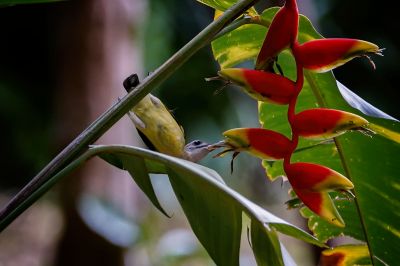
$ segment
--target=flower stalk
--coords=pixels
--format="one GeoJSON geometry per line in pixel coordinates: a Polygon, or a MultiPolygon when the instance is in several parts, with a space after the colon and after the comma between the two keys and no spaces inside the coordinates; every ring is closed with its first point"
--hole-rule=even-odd
{"type": "Polygon", "coordinates": [[[307,163],[292,163],[291,158],[298,145],[300,137],[312,139],[331,139],[351,130],[365,131],[368,121],[357,115],[345,111],[322,108],[315,108],[296,113],[296,107],[297,99],[304,85],[304,69],[316,72],[325,72],[342,65],[356,57],[365,56],[372,54],[381,55],[381,49],[376,45],[366,41],[342,38],[312,40],[302,44],[297,41],[299,21],[299,15],[296,0],[287,0],[284,6],[280,8],[274,17],[268,30],[255,64],[255,70],[240,68],[233,68],[221,69],[218,74],[229,83],[237,84],[251,97],[259,101],[282,105],[288,105],[287,117],[292,133],[290,140],[283,145],[270,138],[274,135],[272,130],[258,129],[257,135],[251,134],[256,129],[234,129],[224,132],[226,149],[217,156],[222,155],[229,151],[234,152],[234,158],[240,151],[245,151],[259,158],[270,160],[278,160],[283,159],[283,167],[289,181],[300,200],[315,213],[334,225],[344,227],[344,222],[329,195],[329,191],[346,191],[354,188],[351,181],[337,172],[324,166],[307,163]],[[274,67],[281,69],[276,63],[277,58],[284,49],[290,49],[294,57],[296,65],[296,81],[292,81],[281,75],[276,74],[274,67]],[[272,153],[274,145],[281,153],[272,153]]]}

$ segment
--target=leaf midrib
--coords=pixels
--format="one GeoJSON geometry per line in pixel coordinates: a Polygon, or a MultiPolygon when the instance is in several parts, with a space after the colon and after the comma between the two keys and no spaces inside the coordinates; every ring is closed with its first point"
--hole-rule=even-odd
{"type": "MultiPolygon", "coordinates": [[[[304,71],[304,75],[312,91],[313,95],[314,95],[319,106],[325,108],[330,108],[322,95],[320,90],[312,76],[312,74],[308,71],[304,71]]],[[[361,213],[362,213],[357,199],[358,199],[356,190],[354,189],[355,198],[354,199],[357,210],[357,212],[361,222],[362,228],[369,251],[372,264],[374,265],[373,255],[370,245],[365,222],[361,213]]],[[[342,146],[338,138],[334,138],[335,145],[338,151],[340,158],[341,163],[343,167],[345,174],[351,181],[352,178],[348,163],[345,159],[342,146]]]]}

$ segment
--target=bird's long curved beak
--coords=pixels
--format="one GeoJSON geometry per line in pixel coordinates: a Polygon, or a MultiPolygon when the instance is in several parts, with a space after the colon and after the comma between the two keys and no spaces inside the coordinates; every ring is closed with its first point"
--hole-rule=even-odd
{"type": "Polygon", "coordinates": [[[210,152],[220,148],[227,148],[232,146],[225,141],[223,140],[221,141],[220,141],[216,143],[208,145],[207,148],[210,152]]]}

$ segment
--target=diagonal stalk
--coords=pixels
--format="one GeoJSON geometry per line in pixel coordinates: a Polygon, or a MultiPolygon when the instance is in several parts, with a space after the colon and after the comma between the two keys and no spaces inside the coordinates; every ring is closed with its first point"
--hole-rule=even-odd
{"type": "MultiPolygon", "coordinates": [[[[322,107],[326,108],[328,105],[321,94],[321,93],[312,76],[307,70],[305,74],[306,75],[304,75],[311,88],[313,93],[316,98],[318,104],[322,107]]],[[[371,249],[364,219],[363,219],[358,201],[356,189],[354,191],[355,196],[354,199],[358,215],[360,219],[361,224],[365,238],[369,251],[371,258],[371,262],[374,263],[374,258],[373,260],[372,254],[373,254],[371,249]]],[[[344,157],[343,150],[342,146],[340,142],[337,138],[334,138],[335,145],[337,148],[343,168],[345,172],[345,174],[351,181],[351,174],[347,163],[344,157]]]]}
{"type": "Polygon", "coordinates": [[[271,22],[271,21],[265,19],[260,16],[253,16],[245,15],[242,17],[234,21],[221,30],[216,36],[215,34],[214,40],[244,25],[252,24],[256,25],[260,25],[268,28],[270,26],[271,22]]]}
{"type": "Polygon", "coordinates": [[[76,138],[49,163],[23,188],[4,206],[0,213],[0,232],[10,224],[24,209],[19,208],[19,212],[14,212],[14,209],[18,208],[29,196],[37,190],[51,178],[69,164],[78,156],[87,150],[89,145],[95,142],[101,136],[138,102],[153,89],[159,85],[174,73],[180,67],[194,54],[200,49],[212,41],[213,37],[223,28],[238,17],[257,2],[259,0],[240,0],[216,20],[209,25],[197,35],[163,64],[142,81],[138,86],[124,97],[117,103],[112,106],[97,119],[76,138]]]}
{"type": "MultiPolygon", "coordinates": [[[[227,29],[235,29],[243,25],[248,24],[256,24],[264,26],[268,28],[271,22],[262,18],[256,17],[252,17],[244,16],[244,17],[232,23],[221,31],[217,36],[219,37],[230,31],[227,29]]],[[[326,108],[328,105],[323,96],[317,87],[315,81],[309,71],[305,71],[304,76],[310,85],[313,94],[319,106],[326,108]]],[[[374,259],[379,259],[375,257],[372,257],[372,252],[366,228],[365,222],[361,215],[361,211],[358,202],[357,195],[354,200],[360,220],[362,228],[371,257],[371,260],[374,264],[374,259]]],[[[334,138],[334,142],[337,148],[346,176],[351,179],[351,176],[348,165],[344,159],[343,149],[340,141],[336,138],[334,138]]],[[[311,148],[314,146],[310,146],[305,148],[306,149],[311,148]]],[[[297,152],[304,150],[300,149],[295,152],[297,152]]],[[[355,190],[354,192],[356,195],[357,193],[355,190]]],[[[315,145],[320,145],[319,143],[315,145]]]]}

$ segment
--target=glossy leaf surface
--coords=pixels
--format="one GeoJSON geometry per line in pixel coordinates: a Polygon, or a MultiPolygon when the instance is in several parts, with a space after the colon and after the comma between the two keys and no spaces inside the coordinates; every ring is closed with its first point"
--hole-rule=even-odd
{"type": "Polygon", "coordinates": [[[276,234],[274,230],[266,227],[254,220],[251,221],[250,232],[252,249],[256,259],[258,266],[277,265],[284,265],[283,258],[281,257],[272,257],[269,255],[277,252],[281,252],[280,248],[280,244],[276,236],[274,237],[275,233],[276,234]],[[277,261],[272,261],[271,259],[275,259],[277,261]]]}
{"type": "MultiPolygon", "coordinates": [[[[342,233],[360,239],[365,239],[369,245],[375,263],[379,266],[382,262],[395,265],[400,258],[400,253],[396,252],[396,247],[400,245],[400,228],[397,222],[400,217],[399,209],[400,203],[397,199],[400,186],[400,167],[397,156],[400,152],[399,138],[400,124],[394,120],[387,120],[388,116],[374,108],[354,94],[343,89],[339,90],[335,78],[331,72],[320,74],[305,71],[305,84],[298,101],[297,112],[307,109],[319,107],[339,109],[357,114],[371,122],[371,126],[378,128],[377,134],[370,137],[357,132],[347,133],[335,139],[335,143],[329,143],[309,149],[304,148],[316,145],[306,140],[301,140],[299,148],[304,150],[294,154],[293,161],[301,161],[319,163],[338,171],[350,179],[354,183],[357,200],[341,206],[338,201],[336,204],[347,225],[345,229],[339,229],[335,232],[327,232],[326,227],[316,219],[310,225],[314,232],[326,239],[342,233]],[[378,244],[384,240],[385,246],[378,244]],[[376,117],[370,117],[365,114],[372,114],[376,117]],[[341,90],[346,92],[342,97],[341,90]]],[[[222,67],[233,67],[244,61],[254,61],[262,41],[259,36],[265,34],[266,29],[262,29],[261,25],[247,25],[214,41],[213,46],[214,55],[222,67]],[[254,36],[249,39],[245,36],[254,36]]],[[[290,130],[286,116],[287,108],[283,106],[275,106],[270,104],[260,103],[259,108],[260,121],[265,128],[278,131],[289,136],[290,130]]],[[[300,22],[299,42],[303,42],[321,37],[306,18],[301,15],[300,22]]],[[[284,51],[279,57],[278,61],[284,72],[284,76],[294,79],[295,75],[294,61],[290,52],[284,51]]],[[[280,162],[272,164],[265,163],[268,167],[269,175],[275,177],[283,173],[280,162]]],[[[266,22],[262,24],[268,25],[277,9],[275,8],[264,11],[262,17],[266,22]]],[[[378,87],[376,93],[380,93],[378,87]]]]}
{"type": "MultiPolygon", "coordinates": [[[[269,245],[267,249],[276,251],[268,255],[269,265],[277,265],[272,263],[282,261],[282,255],[280,249],[275,244],[279,242],[275,232],[280,232],[303,240],[316,245],[322,246],[323,244],[305,232],[277,217],[245,198],[227,186],[216,172],[203,166],[191,162],[155,152],[134,147],[124,146],[96,146],[91,149],[92,155],[97,155],[119,168],[138,158],[145,162],[132,165],[129,172],[137,178],[143,177],[146,181],[147,177],[143,173],[149,174],[154,172],[168,174],[175,193],[190,223],[195,234],[213,259],[219,265],[238,265],[242,212],[246,213],[253,223],[253,230],[263,233],[268,239],[257,239],[262,246],[269,245]]],[[[151,199],[153,193],[147,188],[144,193],[151,199]]],[[[261,256],[258,251],[255,251],[256,256],[261,256]]]]}

